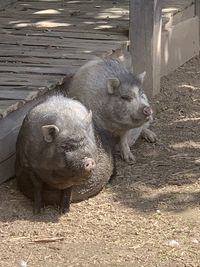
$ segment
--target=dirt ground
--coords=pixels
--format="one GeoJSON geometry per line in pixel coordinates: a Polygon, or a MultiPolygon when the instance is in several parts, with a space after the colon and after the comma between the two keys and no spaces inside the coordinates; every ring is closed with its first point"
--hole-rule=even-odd
{"type": "Polygon", "coordinates": [[[161,85],[161,93],[152,101],[156,111],[155,121],[152,127],[160,139],[156,145],[150,144],[140,138],[133,149],[137,158],[137,164],[130,166],[122,162],[117,154],[117,175],[99,195],[87,201],[71,205],[71,213],[60,216],[57,210],[52,207],[47,207],[44,215],[36,216],[32,215],[32,203],[19,193],[14,179],[0,186],[0,266],[27,266],[69,267],[76,266],[100,266],[165,267],[200,266],[200,58],[197,57],[166,77],[162,78],[161,85]]]}

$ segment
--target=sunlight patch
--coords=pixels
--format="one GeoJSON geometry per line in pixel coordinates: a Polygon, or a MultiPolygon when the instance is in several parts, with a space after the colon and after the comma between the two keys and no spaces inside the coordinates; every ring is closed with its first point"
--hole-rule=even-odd
{"type": "Polygon", "coordinates": [[[39,21],[41,22],[31,23],[20,23],[16,24],[16,27],[19,28],[31,27],[40,28],[49,28],[64,27],[71,26],[71,24],[67,23],[56,22],[48,21],[39,21]]]}
{"type": "Polygon", "coordinates": [[[200,142],[188,141],[184,141],[186,142],[175,143],[177,144],[171,145],[171,147],[176,149],[179,148],[198,148],[199,150],[200,146],[200,142]]]}
{"type": "Polygon", "coordinates": [[[187,84],[181,84],[183,85],[179,85],[178,88],[184,88],[189,89],[196,90],[200,89],[199,87],[194,86],[187,84]]]}
{"type": "Polygon", "coordinates": [[[32,14],[60,14],[61,12],[57,10],[53,9],[47,9],[45,10],[37,11],[32,14]]]}
{"type": "Polygon", "coordinates": [[[176,120],[172,123],[169,125],[174,125],[172,124],[182,122],[195,121],[199,121],[200,119],[200,117],[197,117],[193,118],[184,118],[176,120]]]}
{"type": "Polygon", "coordinates": [[[94,28],[95,29],[109,29],[114,27],[110,25],[109,25],[100,25],[94,28]]]}
{"type": "Polygon", "coordinates": [[[170,8],[163,8],[162,11],[164,13],[171,13],[169,12],[173,13],[178,11],[180,9],[173,7],[175,8],[172,7],[170,8]]]}

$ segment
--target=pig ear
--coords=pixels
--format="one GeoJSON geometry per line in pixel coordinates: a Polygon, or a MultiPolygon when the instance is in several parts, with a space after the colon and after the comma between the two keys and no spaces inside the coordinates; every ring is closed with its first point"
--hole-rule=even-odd
{"type": "Polygon", "coordinates": [[[141,83],[145,82],[144,81],[144,79],[146,75],[146,71],[145,71],[141,73],[137,76],[141,83]]]}
{"type": "Polygon", "coordinates": [[[52,142],[53,142],[53,141],[58,134],[59,132],[59,128],[57,126],[53,125],[44,125],[46,126],[42,126],[42,130],[43,136],[45,141],[49,143],[52,142]]]}
{"type": "Polygon", "coordinates": [[[127,54],[125,53],[129,52],[130,45],[130,41],[126,41],[128,42],[123,43],[121,47],[122,54],[127,54]]]}
{"type": "Polygon", "coordinates": [[[89,125],[90,125],[92,121],[92,111],[90,110],[85,119],[86,127],[87,129],[89,125]]]}
{"type": "Polygon", "coordinates": [[[113,94],[118,87],[119,87],[120,83],[119,79],[115,78],[111,78],[113,79],[108,79],[107,82],[107,89],[109,94],[113,94]]]}

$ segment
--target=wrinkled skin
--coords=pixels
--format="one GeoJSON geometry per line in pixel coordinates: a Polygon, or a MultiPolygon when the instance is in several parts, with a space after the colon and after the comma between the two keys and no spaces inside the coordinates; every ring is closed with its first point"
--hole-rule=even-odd
{"type": "Polygon", "coordinates": [[[142,87],[145,74],[144,72],[139,75],[134,75],[121,63],[118,60],[107,58],[91,61],[81,67],[74,76],[67,91],[68,96],[77,99],[93,112],[94,119],[100,127],[107,130],[116,136],[120,136],[120,140],[119,144],[122,158],[128,162],[133,162],[135,159],[132,153],[131,153],[127,138],[127,131],[131,129],[140,127],[149,122],[152,118],[152,112],[147,98],[143,91],[142,87]],[[143,111],[149,108],[148,114],[143,111]]]}
{"type": "Polygon", "coordinates": [[[63,212],[69,211],[70,200],[81,200],[99,192],[109,179],[112,173],[113,167],[111,148],[106,151],[103,146],[99,138],[95,134],[92,121],[92,114],[82,104],[77,101],[68,99],[62,96],[55,96],[48,99],[48,100],[32,109],[27,115],[20,130],[16,147],[16,177],[20,190],[26,195],[34,200],[34,209],[36,213],[40,212],[45,204],[58,204],[63,212]],[[106,175],[103,169],[101,174],[101,167],[108,171],[106,175]],[[95,176],[100,173],[99,177],[95,176]]]}

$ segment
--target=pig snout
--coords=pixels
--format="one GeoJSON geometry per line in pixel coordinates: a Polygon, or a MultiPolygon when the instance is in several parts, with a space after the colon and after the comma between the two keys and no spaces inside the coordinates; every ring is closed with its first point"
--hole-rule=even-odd
{"type": "Polygon", "coordinates": [[[151,116],[153,113],[153,111],[151,107],[149,106],[145,106],[143,109],[143,114],[147,117],[151,116]]]}
{"type": "Polygon", "coordinates": [[[95,161],[91,158],[85,158],[84,163],[84,167],[85,171],[90,172],[95,169],[96,165],[95,161]]]}

